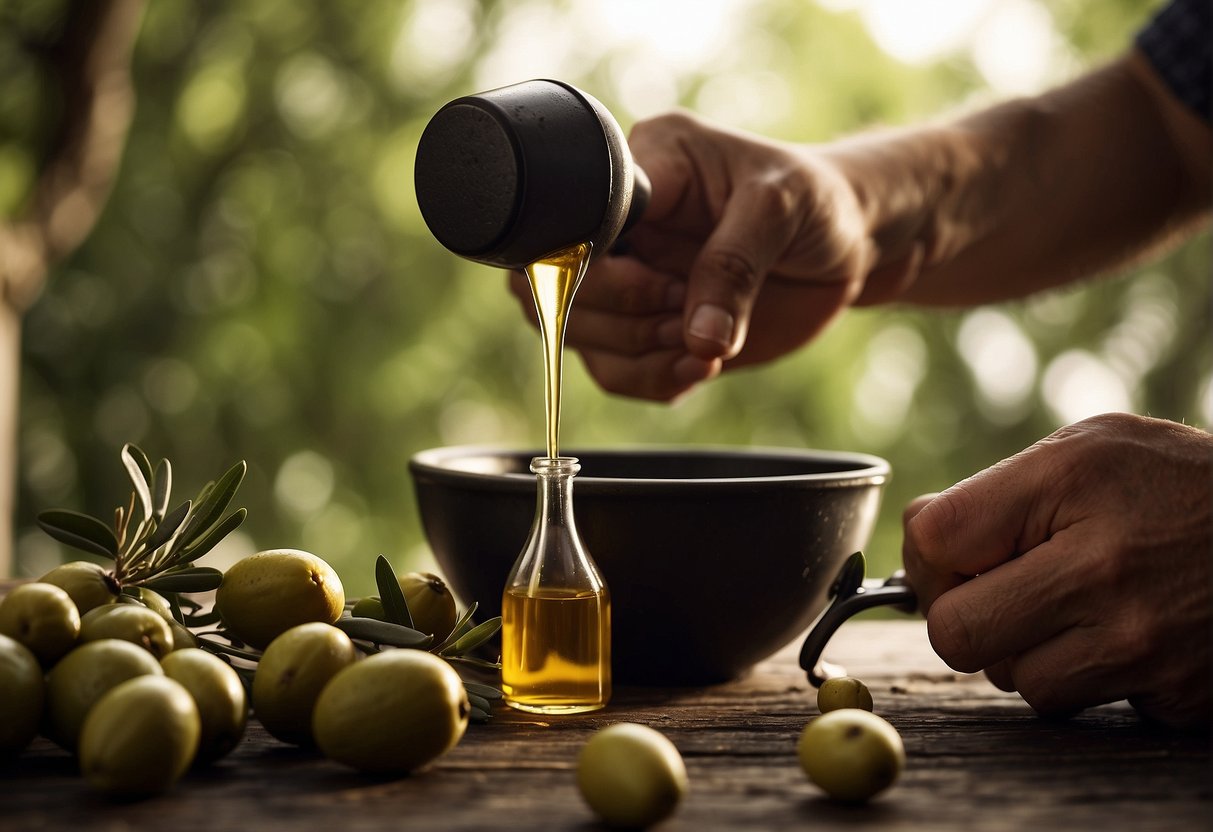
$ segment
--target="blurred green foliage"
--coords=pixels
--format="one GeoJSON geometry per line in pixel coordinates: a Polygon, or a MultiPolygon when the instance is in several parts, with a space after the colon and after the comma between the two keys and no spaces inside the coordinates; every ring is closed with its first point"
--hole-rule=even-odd
{"type": "MultiPolygon", "coordinates": [[[[105,513],[127,489],[117,453],[126,440],[174,461],[182,488],[190,492],[240,458],[250,469],[238,500],[250,517],[223,556],[233,559],[269,547],[303,547],[331,561],[354,595],[372,591],[374,558],[381,551],[399,568],[425,566],[427,558],[406,467],[411,454],[429,446],[475,442],[539,446],[542,438],[542,370],[538,341],[494,272],[451,256],[434,243],[420,219],[411,188],[415,144],[428,117],[451,97],[524,78],[495,67],[503,40],[531,20],[558,30],[585,7],[579,3],[268,0],[221,4],[158,0],[148,7],[133,63],[138,106],[121,173],[106,212],[87,244],[51,275],[47,290],[25,320],[16,573],[37,574],[65,555],[32,524],[36,511],[53,506],[105,513]],[[446,38],[428,44],[418,22],[446,14],[446,38]]],[[[991,310],[935,312],[885,308],[850,312],[813,346],[772,366],[729,374],[671,407],[607,397],[572,360],[567,367],[562,438],[566,447],[654,443],[787,445],[868,451],[890,459],[895,473],[870,552],[876,574],[899,564],[901,506],[915,494],[943,488],[1047,435],[1065,419],[1058,404],[1091,367],[1113,373],[1134,411],[1200,424],[1210,393],[1208,235],[1128,278],[1104,281],[991,310]],[[1028,376],[1012,390],[989,386],[1006,349],[1028,376]]],[[[906,66],[880,52],[855,12],[835,13],[801,0],[752,0],[730,33],[738,42],[766,44],[677,70],[676,100],[694,108],[724,76],[782,78],[785,106],[760,125],[770,135],[817,141],[875,124],[911,123],[991,96],[969,55],[956,53],[924,66],[906,66]]],[[[67,2],[9,2],[0,11],[0,211],[13,213],[27,193],[57,109],[36,47],[54,33],[67,2]]],[[[1046,5],[1077,67],[1121,51],[1154,3],[1137,0],[1061,0],[1046,5]]],[[[582,41],[545,65],[542,48],[526,64],[585,87],[629,121],[613,90],[630,52],[582,41]]]]}

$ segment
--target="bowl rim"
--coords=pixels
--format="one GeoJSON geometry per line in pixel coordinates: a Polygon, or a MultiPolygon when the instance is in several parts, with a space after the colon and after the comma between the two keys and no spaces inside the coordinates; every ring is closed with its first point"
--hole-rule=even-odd
{"type": "MultiPolygon", "coordinates": [[[[891,467],[888,461],[876,455],[860,452],[781,447],[710,444],[638,444],[634,445],[582,446],[562,450],[561,456],[665,456],[677,454],[699,457],[775,458],[788,461],[836,462],[854,465],[853,469],[829,472],[745,477],[641,478],[597,477],[579,474],[576,479],[578,489],[604,492],[643,487],[647,490],[736,487],[783,487],[799,483],[817,488],[826,487],[836,488],[882,485],[890,478],[891,467]]],[[[416,452],[410,457],[409,468],[414,473],[454,482],[476,482],[534,487],[534,475],[523,472],[487,473],[449,467],[452,460],[476,456],[501,457],[528,457],[543,456],[545,451],[533,447],[481,444],[434,447],[416,452]]]]}

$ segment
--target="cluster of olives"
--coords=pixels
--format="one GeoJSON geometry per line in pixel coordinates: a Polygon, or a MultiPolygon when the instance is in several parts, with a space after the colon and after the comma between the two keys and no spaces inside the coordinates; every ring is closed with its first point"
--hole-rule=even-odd
{"type": "MultiPolygon", "coordinates": [[[[326,756],[367,772],[407,772],[423,766],[456,745],[466,729],[471,706],[461,678],[444,659],[416,649],[387,650],[365,658],[348,635],[335,625],[346,607],[339,576],[321,558],[296,550],[276,550],[252,555],[229,568],[216,595],[216,609],[233,639],[263,651],[252,677],[251,698],[233,665],[198,646],[197,636],[174,619],[168,599],[146,589],[123,592],[102,566],[82,561],[58,567],[38,581],[15,587],[0,604],[0,751],[22,751],[40,732],[77,756],[85,779],[100,792],[129,796],[162,792],[172,786],[192,765],[213,762],[233,750],[244,735],[250,704],[270,734],[288,743],[317,746],[326,756]]],[[[398,579],[418,625],[443,638],[455,628],[455,601],[435,577],[411,573],[398,579]]]]}
{"type": "MultiPolygon", "coordinates": [[[[257,718],[271,735],[286,743],[317,747],[325,756],[365,772],[403,773],[422,767],[457,744],[466,730],[471,706],[461,678],[445,660],[418,649],[387,650],[364,658],[349,635],[335,625],[345,608],[345,594],[337,574],[321,558],[294,550],[276,550],[251,556],[230,567],[218,591],[215,605],[230,633],[251,646],[264,649],[252,680],[252,707],[257,718]]],[[[440,640],[449,635],[456,623],[456,602],[437,577],[410,572],[397,579],[418,628],[440,640]]],[[[374,598],[361,600],[363,617],[382,617],[382,603],[374,616],[374,598]]]]}
{"type": "Polygon", "coordinates": [[[0,750],[20,751],[40,732],[78,757],[82,773],[94,788],[110,794],[136,795],[160,792],[172,785],[192,764],[212,762],[230,752],[243,736],[247,715],[246,693],[238,675],[228,663],[196,647],[193,635],[171,619],[168,601],[146,589],[136,596],[120,596],[115,583],[99,565],[77,561],[57,568],[38,581],[16,587],[0,603],[0,711],[6,715],[0,730],[0,750]]]}

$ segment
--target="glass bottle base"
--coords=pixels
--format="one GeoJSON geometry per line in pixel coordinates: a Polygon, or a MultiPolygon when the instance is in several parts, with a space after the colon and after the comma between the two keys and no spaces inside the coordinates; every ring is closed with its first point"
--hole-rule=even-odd
{"type": "Polygon", "coordinates": [[[602,709],[607,704],[604,702],[588,703],[550,704],[517,702],[506,699],[505,703],[512,708],[529,713],[553,715],[563,715],[590,712],[602,709]]]}

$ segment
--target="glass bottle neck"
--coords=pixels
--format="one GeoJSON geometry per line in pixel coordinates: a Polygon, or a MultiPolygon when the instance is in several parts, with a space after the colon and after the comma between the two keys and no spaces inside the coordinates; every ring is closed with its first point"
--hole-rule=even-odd
{"type": "Polygon", "coordinates": [[[530,470],[539,476],[565,477],[570,478],[576,475],[580,470],[580,465],[578,459],[573,457],[548,457],[541,456],[531,459],[530,470]]]}
{"type": "Polygon", "coordinates": [[[572,506],[572,491],[573,479],[580,469],[578,459],[571,457],[536,457],[531,462],[530,469],[537,477],[537,517],[542,518],[548,526],[561,526],[571,529],[575,526],[572,506]]]}

